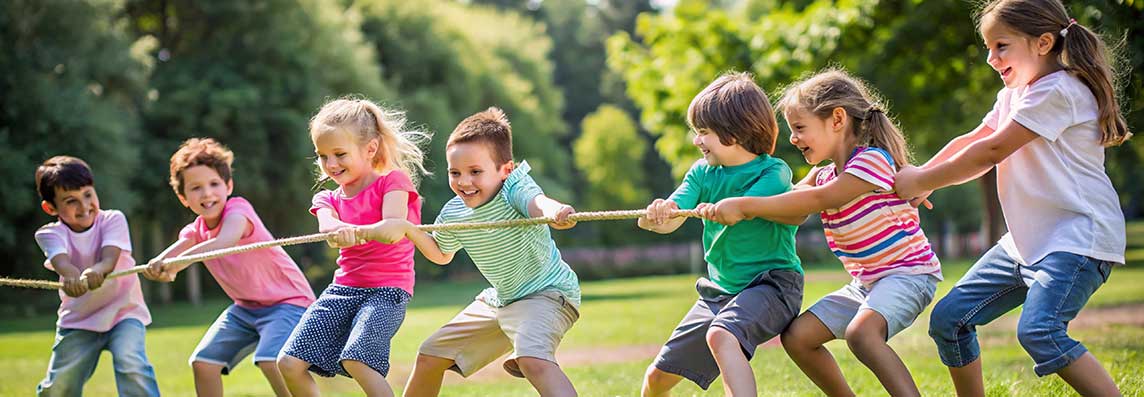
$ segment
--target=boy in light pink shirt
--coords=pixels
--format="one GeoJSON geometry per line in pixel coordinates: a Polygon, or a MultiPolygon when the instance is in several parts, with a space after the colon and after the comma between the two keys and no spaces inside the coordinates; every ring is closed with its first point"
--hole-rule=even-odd
{"type": "Polygon", "coordinates": [[[46,161],[37,169],[35,178],[43,210],[59,220],[43,226],[35,234],[36,241],[47,257],[46,267],[58,273],[64,286],[60,294],[62,302],[58,312],[57,332],[47,375],[36,389],[39,396],[70,396],[82,394],[83,384],[89,379],[97,364],[102,350],[109,350],[112,354],[118,394],[135,396],[158,396],[159,392],[152,367],[147,360],[145,349],[145,327],[151,320],[137,277],[133,275],[105,281],[105,276],[115,270],[125,270],[134,266],[128,226],[123,213],[113,210],[101,211],[90,167],[80,159],[67,156],[56,156],[46,161]]]}
{"type": "MultiPolygon", "coordinates": [[[[306,309],[315,299],[308,282],[296,264],[280,246],[246,252],[204,261],[206,267],[234,303],[219,316],[203,338],[190,359],[198,395],[222,396],[222,378],[253,349],[253,362],[261,369],[278,396],[289,396],[288,391],[275,363],[279,351],[306,309]]],[[[186,141],[171,158],[170,183],[182,203],[199,216],[183,228],[177,241],[151,261],[145,276],[160,281],[173,281],[177,273],[190,265],[159,265],[163,259],[194,254],[274,239],[248,201],[239,197],[229,197],[233,190],[231,175],[232,152],[212,139],[193,138],[186,141]]]]}

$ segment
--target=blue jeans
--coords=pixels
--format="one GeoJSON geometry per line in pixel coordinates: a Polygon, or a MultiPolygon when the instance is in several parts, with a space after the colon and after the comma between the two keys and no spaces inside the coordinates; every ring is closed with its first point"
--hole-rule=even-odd
{"type": "Polygon", "coordinates": [[[101,333],[78,329],[58,329],[46,378],[37,387],[37,395],[42,396],[82,396],[84,383],[91,377],[97,365],[101,353],[104,349],[111,351],[118,394],[122,396],[160,396],[153,369],[147,359],[145,349],[145,327],[138,319],[125,319],[114,326],[111,330],[101,333]]]}
{"type": "Polygon", "coordinates": [[[930,335],[937,344],[938,352],[944,364],[951,367],[962,367],[976,360],[980,354],[975,329],[1024,304],[1017,327],[1017,340],[1035,362],[1034,371],[1039,376],[1052,374],[1067,366],[1088,351],[1082,344],[1067,335],[1068,322],[1074,319],[1091,295],[1109,278],[1112,263],[1066,252],[1054,252],[1033,265],[1019,265],[999,244],[987,252],[934,308],[930,321],[930,335]]]}

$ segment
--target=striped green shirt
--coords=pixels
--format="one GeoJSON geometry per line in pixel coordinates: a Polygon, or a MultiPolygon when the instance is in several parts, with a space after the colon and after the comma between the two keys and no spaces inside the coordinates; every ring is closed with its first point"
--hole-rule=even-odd
{"type": "MultiPolygon", "coordinates": [[[[433,236],[441,250],[446,253],[453,253],[463,248],[492,287],[482,292],[478,299],[496,307],[502,307],[533,293],[547,289],[555,289],[578,306],[580,302],[580,290],[577,275],[562,259],[547,225],[495,229],[444,231],[433,232],[433,236]]],[[[543,191],[528,174],[530,168],[526,162],[522,162],[505,180],[501,189],[490,201],[476,208],[468,208],[459,197],[455,197],[444,205],[435,223],[481,222],[523,218],[528,218],[528,204],[543,191]]]]}

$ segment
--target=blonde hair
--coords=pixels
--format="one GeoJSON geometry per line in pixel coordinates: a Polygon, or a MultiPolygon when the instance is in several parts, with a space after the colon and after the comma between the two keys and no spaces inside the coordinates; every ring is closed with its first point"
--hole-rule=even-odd
{"type": "Polygon", "coordinates": [[[1091,90],[1097,102],[1098,112],[1098,121],[1102,134],[1100,143],[1105,146],[1117,146],[1129,139],[1132,135],[1120,110],[1114,83],[1116,76],[1110,66],[1110,53],[1102,39],[1094,32],[1070,19],[1063,4],[1057,0],[993,0],[984,6],[977,16],[978,28],[985,16],[991,16],[1012,29],[1033,38],[1038,37],[1045,33],[1052,33],[1055,39],[1051,52],[1064,69],[1078,78],[1091,90]]]}
{"type": "MultiPolygon", "coordinates": [[[[352,134],[362,146],[375,138],[379,140],[379,147],[371,161],[374,170],[399,169],[405,172],[416,185],[421,174],[431,174],[423,165],[424,155],[421,146],[431,139],[432,133],[416,130],[406,130],[406,119],[401,111],[385,109],[366,99],[342,98],[326,103],[310,121],[310,129],[311,139],[329,132],[344,131],[352,134]]],[[[321,164],[318,164],[318,182],[321,183],[330,178],[321,169],[321,164]]]]}
{"type": "Polygon", "coordinates": [[[859,79],[839,69],[827,69],[788,87],[777,106],[783,113],[798,110],[806,111],[821,119],[830,118],[835,108],[842,108],[851,119],[851,133],[856,139],[859,146],[877,147],[889,152],[897,168],[910,164],[911,158],[908,146],[896,123],[887,115],[887,110],[878,96],[859,79]]]}

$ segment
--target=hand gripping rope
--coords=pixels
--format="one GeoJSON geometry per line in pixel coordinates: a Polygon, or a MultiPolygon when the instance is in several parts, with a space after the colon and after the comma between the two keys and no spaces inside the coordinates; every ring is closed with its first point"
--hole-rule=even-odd
{"type": "MultiPolygon", "coordinates": [[[[232,247],[193,255],[170,258],[163,261],[164,265],[178,265],[198,262],[230,255],[261,249],[273,247],[326,241],[336,236],[337,232],[327,232],[280,239],[232,247]]],[[[463,230],[505,228],[552,223],[554,219],[550,217],[529,218],[482,222],[464,223],[417,225],[418,229],[427,232],[448,230],[452,231],[463,230]]],[[[618,211],[579,212],[568,215],[568,222],[635,219],[646,215],[647,210],[622,210],[618,211]]],[[[57,281],[0,278],[0,286],[47,289],[62,289],[62,283],[57,281]]],[[[149,265],[140,265],[127,269],[113,272],[107,275],[104,280],[140,273],[147,269],[149,265]]],[[[673,217],[699,217],[694,210],[676,210],[673,217]]]]}

